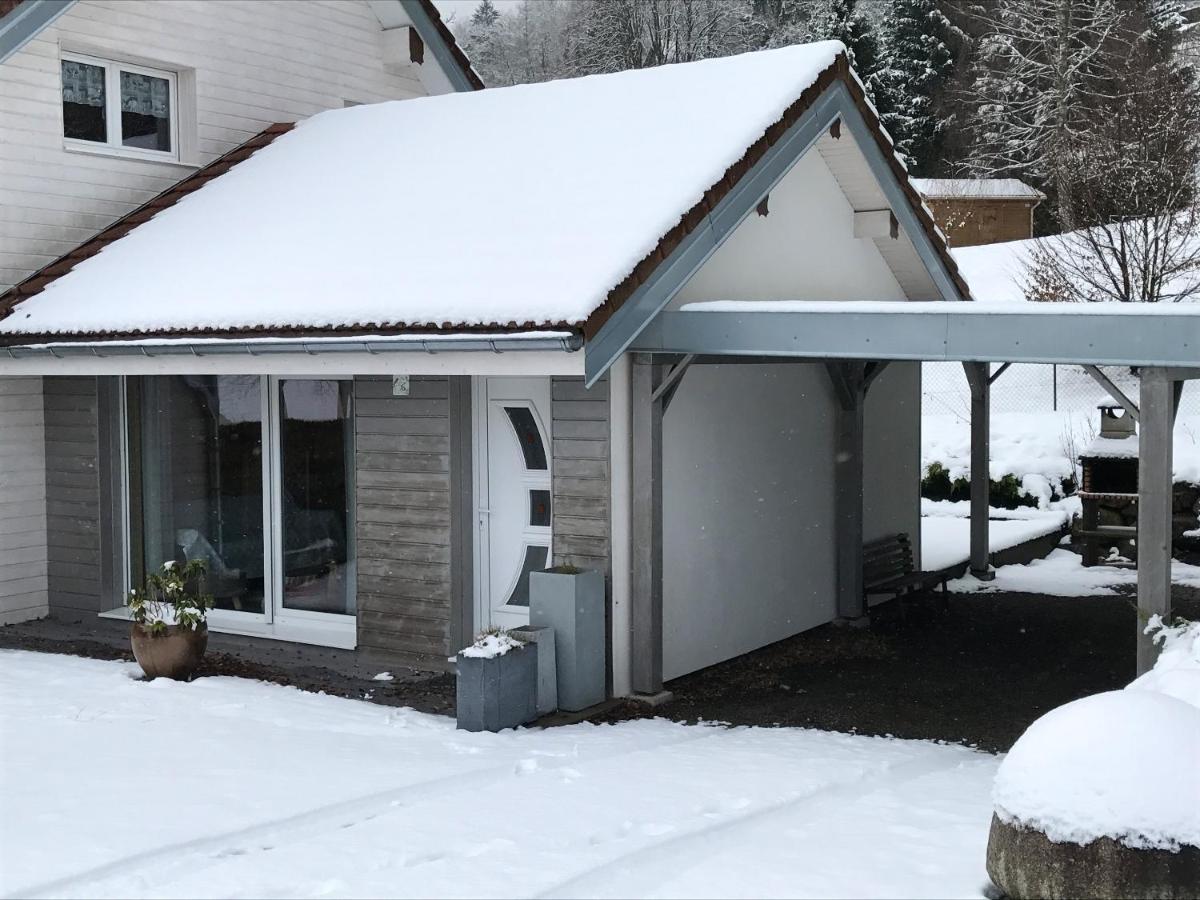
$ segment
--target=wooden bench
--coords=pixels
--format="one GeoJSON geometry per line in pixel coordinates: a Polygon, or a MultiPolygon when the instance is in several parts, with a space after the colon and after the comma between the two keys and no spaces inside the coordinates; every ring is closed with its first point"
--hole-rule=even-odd
{"type": "Polygon", "coordinates": [[[911,541],[908,533],[898,533],[866,543],[864,547],[864,594],[869,601],[870,596],[888,595],[894,598],[902,598],[927,590],[941,583],[943,607],[947,604],[947,573],[923,572],[916,569],[911,541]]]}

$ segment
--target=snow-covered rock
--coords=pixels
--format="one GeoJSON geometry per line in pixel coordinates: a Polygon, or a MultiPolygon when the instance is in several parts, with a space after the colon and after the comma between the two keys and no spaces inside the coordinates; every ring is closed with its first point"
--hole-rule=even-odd
{"type": "Polygon", "coordinates": [[[1017,742],[998,769],[993,796],[996,813],[1002,821],[1042,831],[1053,841],[1086,844],[1104,836],[1138,849],[1175,849],[1182,845],[1200,845],[1200,709],[1156,691],[1110,691],[1071,702],[1039,718],[1017,742]]]}

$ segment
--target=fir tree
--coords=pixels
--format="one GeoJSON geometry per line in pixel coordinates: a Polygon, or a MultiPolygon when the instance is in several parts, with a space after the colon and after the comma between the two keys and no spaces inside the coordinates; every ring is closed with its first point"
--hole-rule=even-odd
{"type": "Polygon", "coordinates": [[[820,34],[813,35],[819,39],[836,39],[846,45],[850,64],[866,84],[878,69],[879,58],[877,40],[871,24],[858,8],[857,0],[831,0],[826,18],[820,29],[820,34]]]}
{"type": "Polygon", "coordinates": [[[885,125],[913,173],[919,175],[933,174],[941,159],[943,142],[948,122],[942,110],[942,100],[955,68],[955,59],[951,47],[953,27],[942,11],[937,0],[894,0],[884,26],[886,43],[881,64],[871,83],[872,92],[885,125]]]}

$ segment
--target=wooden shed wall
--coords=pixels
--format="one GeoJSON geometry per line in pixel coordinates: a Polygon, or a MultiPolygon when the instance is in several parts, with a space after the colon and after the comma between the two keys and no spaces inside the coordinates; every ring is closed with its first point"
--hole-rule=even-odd
{"type": "Polygon", "coordinates": [[[952,247],[964,247],[1032,238],[1032,211],[1036,203],[1024,200],[927,199],[927,204],[952,247]]]}

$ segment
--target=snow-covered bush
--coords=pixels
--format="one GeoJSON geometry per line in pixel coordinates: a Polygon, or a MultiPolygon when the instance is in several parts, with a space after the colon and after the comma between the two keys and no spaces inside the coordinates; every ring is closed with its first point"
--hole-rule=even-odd
{"type": "Polygon", "coordinates": [[[176,625],[193,630],[205,622],[207,613],[213,606],[213,597],[200,591],[206,569],[204,561],[195,558],[181,567],[173,561],[164,562],[158,572],[148,573],[143,590],[132,589],[126,602],[135,623],[154,633],[163,633],[168,626],[176,625]]]}
{"type": "Polygon", "coordinates": [[[1164,646],[1155,667],[1122,690],[1102,693],[1071,702],[1040,717],[1017,741],[998,769],[993,795],[996,814],[1004,823],[1042,831],[1051,841],[1084,844],[1107,837],[1135,849],[1177,850],[1182,846],[1200,845],[1200,623],[1182,622],[1167,627],[1155,616],[1148,628],[1164,646]]]}

